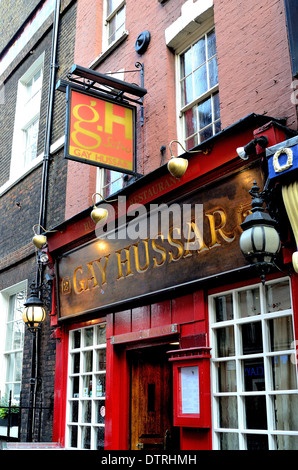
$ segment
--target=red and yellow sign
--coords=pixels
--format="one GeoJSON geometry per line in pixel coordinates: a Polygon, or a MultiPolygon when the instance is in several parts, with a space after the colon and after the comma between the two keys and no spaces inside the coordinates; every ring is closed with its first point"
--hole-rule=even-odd
{"type": "Polygon", "coordinates": [[[135,173],[135,108],[127,104],[120,104],[92,95],[80,92],[73,89],[69,89],[68,95],[68,107],[67,138],[65,156],[67,158],[126,173],[135,173]]]}

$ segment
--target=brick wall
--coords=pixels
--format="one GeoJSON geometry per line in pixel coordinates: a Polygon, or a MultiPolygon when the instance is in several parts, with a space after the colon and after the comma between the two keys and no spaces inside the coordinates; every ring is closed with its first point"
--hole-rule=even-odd
{"type": "Polygon", "coordinates": [[[284,0],[267,0],[260,2],[256,0],[247,1],[243,0],[232,0],[228,2],[224,0],[214,0],[214,6],[219,74],[219,84],[222,124],[225,128],[251,112],[277,117],[287,117],[287,126],[297,130],[297,118],[295,106],[290,102],[292,76],[288,45],[284,4],[284,0]]]}
{"type": "Polygon", "coordinates": [[[7,44],[14,36],[17,30],[21,27],[23,23],[30,14],[33,9],[40,3],[40,0],[7,0],[0,2],[0,28],[1,32],[0,41],[0,53],[4,48],[7,44]]]}
{"type": "MultiPolygon", "coordinates": [[[[0,198],[0,291],[21,281],[28,280],[28,287],[35,280],[36,272],[35,248],[32,243],[33,227],[39,221],[42,163],[2,194],[0,198]]],[[[5,74],[5,102],[0,108],[0,187],[9,180],[10,163],[18,81],[39,55],[45,52],[43,84],[38,145],[38,155],[43,152],[45,140],[45,126],[47,113],[52,35],[51,23],[47,23],[48,30],[45,30],[26,46],[5,74]]],[[[52,441],[52,430],[55,366],[55,340],[51,340],[50,318],[48,315],[42,326],[40,338],[40,371],[41,385],[38,396],[38,405],[42,399],[42,404],[46,409],[43,415],[41,425],[41,435],[35,437],[42,441],[52,441]]],[[[65,195],[67,163],[63,156],[63,149],[57,151],[49,165],[49,176],[47,210],[47,229],[55,226],[64,220],[65,210],[65,195]]],[[[58,55],[57,60],[59,67],[57,78],[65,78],[73,62],[76,9],[76,1],[65,0],[61,2],[62,10],[59,32],[58,55]]],[[[27,406],[29,402],[32,352],[32,334],[26,330],[24,348],[22,381],[23,405],[27,406]]],[[[65,95],[55,91],[55,96],[52,135],[52,143],[64,135],[65,125],[65,95]]],[[[26,412],[22,418],[21,440],[26,440],[27,418],[26,412]]],[[[0,22],[10,21],[7,14],[0,22]]],[[[25,10],[18,13],[25,15],[25,10]]],[[[28,7],[33,3],[28,1],[28,7]]]]}
{"type": "MultiPolygon", "coordinates": [[[[144,62],[144,86],[149,92],[144,98],[144,127],[140,126],[140,108],[137,104],[137,154],[138,166],[137,171],[142,174],[148,173],[165,162],[169,155],[168,145],[170,141],[177,138],[176,125],[174,54],[165,46],[164,30],[179,15],[181,2],[170,1],[163,5],[156,1],[147,2],[143,0],[139,1],[137,9],[135,2],[128,0],[126,6],[126,19],[125,28],[129,33],[128,37],[116,50],[97,66],[96,70],[102,73],[117,71],[121,69],[134,70],[136,61],[144,62]],[[140,33],[145,30],[149,30],[151,34],[151,39],[148,50],[142,56],[135,51],[135,42],[140,33]],[[167,148],[166,152],[167,158],[162,155],[160,149],[164,144],[167,148]]],[[[75,52],[75,63],[86,66],[95,60],[97,56],[101,51],[101,30],[103,1],[93,2],[93,22],[89,19],[91,12],[90,3],[85,0],[78,0],[77,30],[75,52]]],[[[95,192],[96,174],[96,169],[90,166],[70,161],[68,165],[66,212],[66,219],[91,205],[91,194],[95,192]],[[77,184],[78,181],[84,181],[84,184],[77,184]]],[[[124,78],[127,82],[141,85],[140,72],[124,74],[124,78]]]]}

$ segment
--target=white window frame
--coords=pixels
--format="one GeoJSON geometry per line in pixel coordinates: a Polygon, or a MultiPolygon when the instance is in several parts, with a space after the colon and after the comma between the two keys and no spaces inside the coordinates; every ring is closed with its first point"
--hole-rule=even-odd
{"type": "Polygon", "coordinates": [[[10,171],[10,181],[17,180],[17,179],[42,161],[42,156],[37,155],[27,163],[26,161],[25,155],[26,135],[26,130],[35,122],[39,120],[41,101],[43,77],[44,56],[44,52],[31,66],[25,74],[21,78],[18,83],[17,97],[15,119],[13,135],[12,151],[10,171]],[[41,86],[35,94],[31,96],[29,109],[26,109],[26,104],[28,104],[28,100],[26,98],[26,87],[29,82],[36,74],[40,70],[41,72],[41,86]]]}
{"type": "MultiPolygon", "coordinates": [[[[14,353],[19,352],[23,353],[23,343],[18,349],[14,349],[10,351],[6,351],[7,320],[8,322],[9,303],[10,297],[24,290],[26,299],[27,288],[28,284],[27,280],[25,280],[1,291],[0,294],[0,310],[1,314],[0,319],[0,386],[1,398],[5,395],[7,371],[7,367],[8,363],[7,356],[14,353]]],[[[23,326],[25,333],[25,323],[23,326]]]]}
{"type": "MultiPolygon", "coordinates": [[[[274,415],[274,397],[278,395],[297,395],[298,389],[282,390],[274,389],[271,365],[272,357],[289,356],[295,367],[297,388],[297,367],[296,346],[293,313],[293,308],[266,313],[265,287],[261,284],[250,285],[237,289],[217,293],[209,296],[210,343],[212,356],[211,363],[211,380],[213,449],[220,450],[220,433],[233,433],[238,435],[240,450],[246,450],[246,435],[251,434],[261,434],[267,436],[269,450],[276,450],[276,437],[281,436],[295,436],[298,440],[298,430],[275,430],[274,415]],[[292,316],[293,341],[291,349],[275,351],[271,352],[269,342],[269,320],[292,316]],[[267,429],[246,429],[244,403],[245,397],[261,395],[265,397],[266,407],[267,429]],[[264,363],[265,391],[245,391],[244,383],[245,379],[242,367],[244,360],[263,358],[264,363]],[[262,322],[262,338],[263,352],[252,354],[243,354],[241,348],[241,326],[252,322],[262,322]],[[261,314],[240,318],[236,296],[242,291],[247,291],[254,288],[259,289],[260,296],[261,314]],[[238,409],[238,427],[232,428],[219,428],[220,419],[219,397],[236,397],[238,409]],[[218,372],[219,362],[235,361],[237,390],[229,392],[218,392],[218,372]],[[217,329],[226,327],[233,327],[234,331],[235,354],[230,356],[217,357],[217,329]],[[226,295],[231,293],[233,297],[233,307],[235,314],[232,320],[216,322],[215,298],[226,295]]],[[[266,283],[267,287],[288,280],[291,294],[291,284],[289,278],[280,278],[266,283]]]]}
{"type": "Polygon", "coordinates": [[[121,33],[115,34],[115,39],[112,41],[110,41],[109,34],[109,29],[110,23],[116,16],[121,9],[124,8],[124,16],[126,16],[126,1],[124,0],[120,1],[119,5],[111,12],[108,15],[108,0],[104,0],[104,4],[103,19],[104,17],[103,26],[103,32],[104,30],[103,39],[103,51],[107,50],[122,37],[122,35],[126,33],[125,30],[125,19],[123,29],[121,33]]]}
{"type": "MultiPolygon", "coordinates": [[[[213,17],[209,17],[200,27],[197,28],[196,32],[189,35],[187,37],[176,50],[175,63],[176,87],[176,99],[177,133],[179,141],[183,142],[183,146],[187,147],[186,141],[184,116],[186,111],[195,107],[200,103],[204,102],[208,98],[219,92],[219,84],[217,84],[199,96],[195,97],[191,102],[182,106],[181,78],[180,73],[180,58],[183,53],[187,51],[187,49],[202,38],[206,38],[208,33],[215,29],[213,17]]],[[[213,135],[215,135],[213,118],[214,114],[213,105],[213,99],[212,101],[212,123],[213,135]]],[[[183,149],[179,146],[177,146],[178,153],[183,153],[183,149]]],[[[199,132],[197,132],[198,138],[198,144],[200,143],[199,138],[199,132]]],[[[215,35],[216,37],[216,30],[215,35]]]]}
{"type": "Polygon", "coordinates": [[[94,339],[100,328],[106,327],[106,322],[89,325],[78,329],[74,329],[69,332],[68,376],[67,391],[66,433],[65,445],[67,449],[85,449],[83,441],[83,436],[86,429],[90,430],[90,450],[96,450],[96,432],[101,428],[104,433],[105,423],[98,423],[97,417],[99,412],[104,419],[102,412],[105,409],[105,402],[106,396],[97,389],[98,379],[104,379],[106,384],[106,369],[101,369],[96,367],[97,361],[101,352],[106,351],[107,343],[99,343],[94,339]],[[88,353],[92,353],[92,371],[84,371],[84,358],[88,353]],[[93,329],[93,345],[85,345],[83,339],[85,333],[89,329],[93,329]],[[77,428],[77,447],[71,447],[71,432],[72,428],[77,428]],[[79,331],[81,332],[80,347],[75,348],[73,343],[74,335],[79,331]],[[71,411],[71,406],[78,406],[78,416],[77,421],[71,421],[72,416],[71,411]],[[91,415],[91,422],[84,421],[83,412],[90,405],[91,415]],[[80,357],[79,366],[79,372],[74,372],[74,366],[75,356],[80,357]],[[75,379],[80,391],[76,394],[72,393],[72,387],[75,379]],[[86,387],[86,383],[90,385],[90,376],[92,381],[92,392],[86,387]]]}

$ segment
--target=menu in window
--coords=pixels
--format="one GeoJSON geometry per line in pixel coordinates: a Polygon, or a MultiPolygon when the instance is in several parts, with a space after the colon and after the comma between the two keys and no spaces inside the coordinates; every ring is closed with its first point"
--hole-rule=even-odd
{"type": "Polygon", "coordinates": [[[182,414],[200,414],[199,387],[199,370],[198,366],[193,366],[191,367],[182,367],[180,373],[181,382],[182,404],[182,414]]]}

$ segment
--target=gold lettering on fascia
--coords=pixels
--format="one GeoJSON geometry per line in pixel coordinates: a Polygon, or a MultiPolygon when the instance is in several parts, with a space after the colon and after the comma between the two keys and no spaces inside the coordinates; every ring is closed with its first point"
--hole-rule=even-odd
{"type": "MultiPolygon", "coordinates": [[[[176,263],[183,259],[192,257],[195,253],[199,254],[220,247],[224,244],[231,244],[236,238],[236,233],[240,226],[235,226],[234,230],[230,231],[226,230],[227,220],[227,216],[224,210],[220,208],[216,208],[211,212],[205,214],[208,220],[209,228],[208,245],[206,242],[199,228],[195,222],[188,223],[188,235],[186,240],[181,238],[181,229],[173,226],[169,231],[166,239],[163,234],[159,233],[151,239],[147,238],[138,241],[95,260],[86,261],[86,263],[78,266],[74,269],[73,275],[64,276],[61,282],[62,294],[69,294],[72,290],[71,285],[72,283],[74,293],[78,295],[89,290],[97,288],[102,288],[108,284],[108,272],[113,259],[116,266],[115,281],[120,282],[125,279],[138,274],[143,274],[151,270],[159,269],[167,263],[176,263]],[[192,250],[191,246],[195,241],[197,250],[192,250]]],[[[246,210],[242,206],[236,214],[237,218],[242,216],[246,210]]]]}

